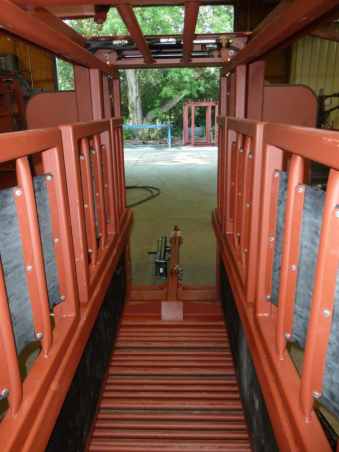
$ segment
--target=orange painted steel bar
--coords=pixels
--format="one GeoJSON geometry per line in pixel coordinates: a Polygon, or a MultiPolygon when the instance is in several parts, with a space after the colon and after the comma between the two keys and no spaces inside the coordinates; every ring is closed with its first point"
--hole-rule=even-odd
{"type": "Polygon", "coordinates": [[[124,172],[123,151],[120,146],[114,146],[114,137],[110,134],[117,129],[112,129],[112,122],[120,127],[123,119],[106,119],[60,127],[62,133],[65,151],[66,167],[66,172],[70,202],[70,208],[72,223],[72,229],[78,279],[78,289],[81,302],[87,302],[97,284],[103,269],[111,258],[114,250],[115,238],[122,228],[127,217],[127,210],[117,207],[117,199],[123,200],[121,180],[124,172]],[[98,226],[98,236],[96,229],[96,220],[97,216],[98,226]],[[93,163],[93,176],[91,166],[91,155],[93,163]],[[102,168],[107,169],[107,174],[102,172],[102,168]],[[88,266],[88,255],[92,264],[88,266]],[[102,154],[104,158],[104,165],[102,165],[102,154]],[[81,143],[80,150],[78,143],[80,139],[81,143]],[[105,201],[109,209],[105,208],[105,201]],[[105,187],[102,186],[105,180],[105,187]],[[100,247],[97,245],[100,240],[100,247]],[[94,187],[92,179],[94,177],[94,187]]]}
{"type": "Polygon", "coordinates": [[[79,320],[74,261],[68,212],[68,203],[65,189],[66,185],[62,152],[61,133],[56,129],[47,129],[43,130],[0,135],[1,154],[0,162],[17,159],[17,177],[21,186],[14,189],[14,193],[21,191],[15,195],[19,224],[24,217],[29,225],[22,240],[28,235],[32,237],[24,244],[24,248],[31,243],[34,261],[30,261],[37,269],[40,279],[36,279],[35,299],[31,300],[33,311],[41,308],[45,316],[45,324],[43,333],[48,340],[45,344],[45,349],[38,357],[22,385],[18,375],[16,350],[13,341],[13,335],[8,315],[7,299],[2,296],[1,307],[2,314],[1,332],[6,352],[6,360],[9,367],[10,388],[9,400],[10,408],[0,424],[1,446],[4,451],[15,451],[21,449],[50,386],[55,373],[58,368],[79,320]],[[61,250],[56,256],[60,286],[65,288],[65,300],[53,310],[58,313],[52,335],[49,317],[49,311],[39,231],[30,170],[28,166],[27,155],[38,155],[42,155],[43,171],[51,180],[47,179],[46,183],[53,182],[55,188],[50,193],[59,209],[58,219],[52,220],[53,235],[57,232],[61,250]]]}
{"type": "Polygon", "coordinates": [[[244,286],[246,287],[246,295],[249,302],[253,302],[256,282],[256,271],[258,228],[262,150],[262,133],[264,123],[256,123],[252,121],[218,116],[218,123],[221,128],[220,136],[225,135],[220,140],[221,149],[219,149],[219,176],[218,191],[219,195],[218,214],[223,234],[228,242],[230,251],[234,253],[237,270],[244,286]]]}
{"type": "Polygon", "coordinates": [[[185,4],[185,15],[184,24],[183,39],[182,62],[187,63],[191,62],[191,56],[193,49],[194,45],[193,41],[195,36],[195,30],[199,12],[200,2],[189,2],[185,4]]]}

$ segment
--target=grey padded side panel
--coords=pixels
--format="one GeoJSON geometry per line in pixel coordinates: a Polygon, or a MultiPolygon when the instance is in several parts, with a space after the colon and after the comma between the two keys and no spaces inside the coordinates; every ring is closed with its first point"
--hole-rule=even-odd
{"type": "Polygon", "coordinates": [[[0,191],[0,256],[12,324],[17,353],[18,355],[28,343],[35,341],[34,326],[25,268],[22,249],[20,233],[14,196],[13,187],[11,189],[0,191]]]}
{"type": "Polygon", "coordinates": [[[301,348],[305,348],[306,338],[313,291],[314,279],[318,255],[319,242],[325,196],[324,191],[308,186],[304,186],[305,193],[301,229],[299,251],[299,257],[297,281],[295,294],[293,318],[292,329],[292,341],[298,344],[301,348]]]}
{"type": "Polygon", "coordinates": [[[58,276],[53,239],[51,219],[49,202],[46,181],[46,175],[33,177],[33,182],[38,218],[39,227],[42,249],[46,280],[47,290],[50,310],[52,308],[61,302],[60,296],[58,276]]]}
{"type": "Polygon", "coordinates": [[[90,159],[91,169],[92,185],[93,201],[94,205],[95,223],[96,233],[96,237],[99,238],[98,221],[97,207],[96,194],[95,190],[96,190],[95,186],[94,173],[93,156],[92,152],[94,151],[94,148],[90,147],[90,159]]]}
{"type": "Polygon", "coordinates": [[[275,170],[275,172],[279,172],[280,176],[279,183],[279,187],[277,205],[276,227],[275,236],[275,240],[274,255],[272,275],[271,290],[271,297],[270,301],[277,306],[278,304],[278,299],[280,280],[280,276],[282,253],[285,219],[286,203],[287,195],[288,173],[281,171],[275,170]]]}
{"type": "Polygon", "coordinates": [[[338,417],[339,417],[339,381],[338,377],[339,373],[339,267],[338,269],[334,303],[334,307],[330,332],[329,340],[326,357],[321,396],[320,401],[338,417]]]}

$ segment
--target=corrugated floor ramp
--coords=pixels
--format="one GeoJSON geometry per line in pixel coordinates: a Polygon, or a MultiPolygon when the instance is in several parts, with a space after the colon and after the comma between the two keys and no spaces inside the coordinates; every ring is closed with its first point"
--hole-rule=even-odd
{"type": "Polygon", "coordinates": [[[224,320],[220,304],[215,302],[184,302],[184,321],[173,322],[161,321],[161,302],[130,302],[126,307],[116,345],[89,450],[93,452],[105,451],[124,452],[146,451],[169,452],[227,451],[242,452],[252,451],[244,417],[224,320]]]}

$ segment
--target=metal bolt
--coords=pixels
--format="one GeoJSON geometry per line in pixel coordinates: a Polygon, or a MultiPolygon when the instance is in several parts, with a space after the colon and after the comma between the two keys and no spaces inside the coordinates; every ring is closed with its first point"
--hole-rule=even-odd
{"type": "Polygon", "coordinates": [[[230,56],[233,56],[234,55],[234,51],[232,50],[230,50],[229,53],[230,56]]]}
{"type": "Polygon", "coordinates": [[[99,193],[96,193],[97,198],[99,195],[99,193]]]}
{"type": "Polygon", "coordinates": [[[290,339],[291,335],[287,333],[285,334],[285,338],[286,340],[290,339]]]}
{"type": "Polygon", "coordinates": [[[296,270],[296,266],[295,265],[291,265],[291,270],[294,271],[296,270]]]}
{"type": "Polygon", "coordinates": [[[246,204],[246,207],[249,208],[250,206],[250,204],[246,204]]]}
{"type": "Polygon", "coordinates": [[[240,234],[238,233],[235,235],[238,237],[240,237],[240,234]]]}
{"type": "Polygon", "coordinates": [[[232,74],[229,72],[228,72],[226,73],[226,77],[228,77],[232,74]]]}
{"type": "Polygon", "coordinates": [[[49,176],[47,176],[47,180],[50,180],[48,181],[52,180],[52,178],[49,174],[49,176]]]}
{"type": "Polygon", "coordinates": [[[247,253],[247,249],[244,249],[244,253],[247,253]]]}
{"type": "Polygon", "coordinates": [[[325,310],[324,309],[323,314],[325,317],[329,317],[330,315],[330,311],[329,310],[325,310]]]}
{"type": "Polygon", "coordinates": [[[238,193],[239,197],[241,194],[239,191],[238,193]]]}
{"type": "Polygon", "coordinates": [[[88,208],[88,205],[86,203],[84,207],[87,208],[88,208]]]}
{"type": "Polygon", "coordinates": [[[231,182],[232,187],[234,184],[234,182],[231,182]]]}
{"type": "Polygon", "coordinates": [[[320,398],[320,394],[317,392],[315,391],[311,394],[313,394],[313,397],[317,399],[320,398]]]}
{"type": "Polygon", "coordinates": [[[36,336],[37,339],[42,339],[43,338],[43,334],[41,333],[37,333],[36,336]]]}
{"type": "Polygon", "coordinates": [[[22,192],[21,190],[16,190],[16,192],[15,192],[17,196],[21,196],[22,192]]]}
{"type": "Polygon", "coordinates": [[[302,193],[303,192],[303,188],[299,187],[298,189],[298,193],[302,193]]]}
{"type": "Polygon", "coordinates": [[[239,147],[239,152],[242,153],[244,149],[241,147],[240,149],[239,147]]]}
{"type": "Polygon", "coordinates": [[[59,241],[59,239],[57,237],[54,241],[56,242],[54,243],[58,243],[59,241]]]}
{"type": "Polygon", "coordinates": [[[106,146],[104,145],[102,145],[102,149],[106,149],[106,146]]]}
{"type": "Polygon", "coordinates": [[[1,391],[1,396],[6,397],[9,395],[9,392],[6,388],[1,391]]]}
{"type": "Polygon", "coordinates": [[[105,54],[104,57],[107,61],[109,57],[108,54],[105,54]]]}
{"type": "Polygon", "coordinates": [[[270,237],[269,240],[271,242],[273,242],[274,241],[274,237],[270,237]]]}
{"type": "Polygon", "coordinates": [[[92,249],[89,249],[88,252],[90,254],[93,252],[92,249]]]}
{"type": "Polygon", "coordinates": [[[248,158],[252,159],[250,158],[252,158],[252,153],[249,153],[248,158]]]}
{"type": "Polygon", "coordinates": [[[99,237],[102,237],[102,233],[99,233],[99,237]]]}
{"type": "Polygon", "coordinates": [[[278,171],[277,173],[276,171],[274,174],[274,177],[278,177],[279,175],[278,171]]]}
{"type": "Polygon", "coordinates": [[[105,184],[106,189],[108,186],[108,184],[105,184]]]}
{"type": "Polygon", "coordinates": [[[266,295],[266,300],[270,301],[269,300],[271,299],[270,295],[266,295]]]}
{"type": "Polygon", "coordinates": [[[233,222],[233,219],[230,219],[231,222],[233,222]]]}
{"type": "Polygon", "coordinates": [[[110,220],[107,220],[107,224],[110,224],[110,220]]]}
{"type": "Polygon", "coordinates": [[[84,155],[80,155],[80,159],[83,160],[85,159],[84,155]]]}
{"type": "Polygon", "coordinates": [[[337,210],[335,214],[338,219],[339,217],[339,210],[338,212],[337,210]]]}
{"type": "Polygon", "coordinates": [[[32,266],[28,266],[27,269],[28,271],[32,271],[33,267],[32,266]]]}
{"type": "Polygon", "coordinates": [[[64,295],[60,297],[61,301],[65,301],[66,299],[66,295],[65,297],[64,295]]]}
{"type": "Polygon", "coordinates": [[[95,154],[97,152],[94,150],[92,150],[92,154],[95,154]]]}

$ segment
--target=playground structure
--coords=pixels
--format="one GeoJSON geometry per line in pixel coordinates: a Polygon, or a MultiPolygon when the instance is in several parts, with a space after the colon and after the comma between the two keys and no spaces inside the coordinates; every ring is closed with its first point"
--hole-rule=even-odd
{"type": "Polygon", "coordinates": [[[169,121],[165,124],[147,125],[124,125],[123,128],[125,130],[146,129],[167,129],[167,137],[168,147],[171,147],[171,124],[169,121]]]}
{"type": "Polygon", "coordinates": [[[191,101],[185,103],[183,109],[183,145],[200,146],[214,146],[218,143],[217,130],[218,102],[212,100],[208,101],[204,100],[204,101],[191,102],[191,101]],[[205,140],[195,140],[195,132],[193,133],[191,132],[196,130],[195,125],[195,107],[206,107],[206,135],[205,140]],[[212,114],[212,107],[215,107],[214,118],[214,125],[215,135],[213,141],[212,126],[212,122],[211,118],[212,114]],[[189,124],[188,109],[191,108],[191,126],[189,129],[189,124]]]}

